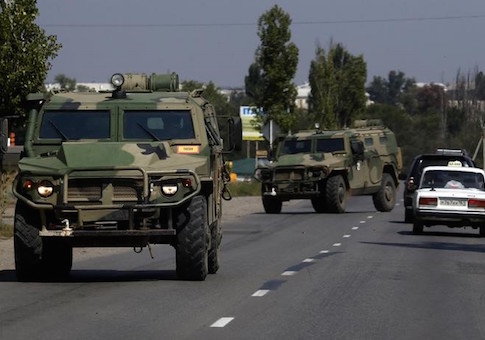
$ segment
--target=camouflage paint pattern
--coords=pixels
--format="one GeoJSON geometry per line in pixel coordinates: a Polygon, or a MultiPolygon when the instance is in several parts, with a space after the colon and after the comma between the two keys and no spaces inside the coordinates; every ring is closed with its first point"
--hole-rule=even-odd
{"type": "MultiPolygon", "coordinates": [[[[74,231],[92,223],[115,220],[124,228],[141,231],[147,229],[146,235],[150,235],[150,229],[171,228],[171,209],[179,207],[196,195],[206,196],[208,209],[207,216],[209,226],[217,224],[221,216],[221,197],[225,183],[223,175],[222,143],[213,107],[197,93],[144,91],[127,93],[126,98],[115,98],[109,93],[58,93],[50,95],[38,110],[31,110],[27,132],[24,157],[19,161],[19,173],[13,185],[14,194],[20,200],[40,212],[42,223],[42,236],[62,236],[63,220],[67,219],[74,231]],[[125,139],[123,133],[124,113],[131,110],[140,111],[189,111],[192,119],[194,136],[188,139],[158,140],[149,136],[138,139],[125,139]],[[40,133],[43,120],[47,111],[77,112],[82,110],[109,112],[109,138],[97,139],[63,140],[59,138],[41,138],[40,133]],[[163,186],[177,188],[176,194],[165,194],[161,191],[163,186]],[[44,190],[46,183],[53,188],[52,194],[43,196],[38,192],[44,190]]],[[[169,243],[167,239],[152,239],[150,243],[169,243]]],[[[62,134],[63,126],[55,127],[62,134]]]]}
{"type": "Polygon", "coordinates": [[[355,195],[375,193],[380,187],[383,173],[389,173],[398,186],[398,174],[402,168],[401,152],[393,132],[382,126],[372,126],[333,131],[303,131],[286,137],[279,142],[275,161],[258,167],[255,172],[254,177],[263,184],[263,192],[270,192],[281,200],[304,199],[315,197],[321,194],[319,183],[324,183],[330,177],[337,174],[341,174],[345,180],[348,193],[355,195]],[[305,152],[290,154],[285,153],[285,143],[297,142],[299,141],[311,143],[311,149],[305,152]],[[344,146],[331,152],[317,151],[317,145],[319,141],[323,144],[327,143],[344,146]],[[365,152],[360,156],[351,150],[354,142],[362,142],[365,152]]]}

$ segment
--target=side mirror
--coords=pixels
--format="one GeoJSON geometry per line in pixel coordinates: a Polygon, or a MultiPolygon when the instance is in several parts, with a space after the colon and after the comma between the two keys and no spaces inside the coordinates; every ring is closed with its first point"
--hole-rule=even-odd
{"type": "Polygon", "coordinates": [[[242,123],[240,117],[232,117],[228,119],[229,131],[229,140],[231,151],[240,151],[242,148],[242,123]]]}
{"type": "Polygon", "coordinates": [[[363,156],[364,154],[364,145],[362,141],[351,141],[351,150],[353,155],[359,156],[363,156]]]}

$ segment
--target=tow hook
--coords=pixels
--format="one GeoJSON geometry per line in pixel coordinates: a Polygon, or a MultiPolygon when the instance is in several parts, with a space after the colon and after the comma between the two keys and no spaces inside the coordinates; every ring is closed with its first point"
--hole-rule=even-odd
{"type": "Polygon", "coordinates": [[[61,232],[61,236],[65,236],[65,237],[73,235],[72,234],[73,230],[70,226],[70,223],[68,219],[65,219],[60,222],[65,225],[61,232]]]}
{"type": "MultiPolygon", "coordinates": [[[[135,253],[139,254],[143,251],[143,247],[134,247],[133,249],[135,253]]],[[[150,244],[147,244],[147,245],[149,252],[151,258],[154,259],[154,258],[150,244]]]]}

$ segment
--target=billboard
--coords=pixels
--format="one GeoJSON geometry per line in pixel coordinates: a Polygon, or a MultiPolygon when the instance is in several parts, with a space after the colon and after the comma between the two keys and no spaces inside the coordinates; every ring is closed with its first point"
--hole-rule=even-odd
{"type": "Polygon", "coordinates": [[[264,140],[262,133],[255,128],[251,123],[254,119],[257,113],[258,109],[257,107],[245,106],[240,106],[240,116],[242,123],[242,134],[243,140],[260,141],[264,140]]]}

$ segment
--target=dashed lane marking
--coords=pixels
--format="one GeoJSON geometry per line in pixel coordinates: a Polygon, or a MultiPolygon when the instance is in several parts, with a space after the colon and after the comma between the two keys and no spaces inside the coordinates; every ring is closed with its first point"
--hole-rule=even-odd
{"type": "Polygon", "coordinates": [[[341,246],[341,243],[334,243],[333,245],[334,247],[338,247],[341,246]]]}
{"type": "Polygon", "coordinates": [[[253,297],[261,297],[265,295],[270,291],[268,290],[259,290],[252,294],[253,297]]]}
{"type": "Polygon", "coordinates": [[[285,276],[292,276],[298,273],[295,271],[286,271],[284,272],[280,275],[285,276]]]}
{"type": "Polygon", "coordinates": [[[221,328],[225,327],[228,324],[235,318],[233,317],[222,317],[211,325],[210,327],[221,328]]]}
{"type": "Polygon", "coordinates": [[[315,262],[315,259],[311,258],[306,258],[308,259],[305,259],[301,262],[308,263],[315,262]]]}
{"type": "Polygon", "coordinates": [[[352,236],[348,234],[345,235],[343,235],[343,238],[349,238],[352,236]]]}
{"type": "Polygon", "coordinates": [[[357,230],[360,228],[356,226],[355,226],[351,228],[353,229],[351,230],[357,230]]]}
{"type": "Polygon", "coordinates": [[[367,216],[367,219],[372,219],[373,217],[374,216],[371,215],[367,216]]]}
{"type": "Polygon", "coordinates": [[[323,254],[329,253],[329,250],[322,250],[318,253],[323,254]]]}

